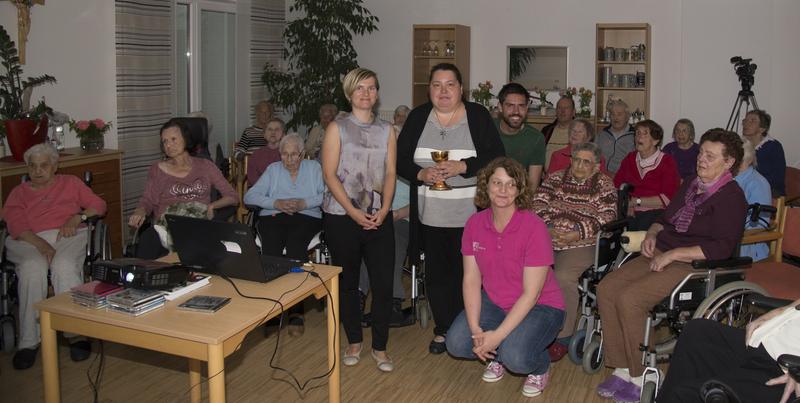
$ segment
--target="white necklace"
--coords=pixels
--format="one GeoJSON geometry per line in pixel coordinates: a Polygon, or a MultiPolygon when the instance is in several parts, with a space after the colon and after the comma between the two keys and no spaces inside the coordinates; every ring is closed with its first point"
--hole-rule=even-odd
{"type": "Polygon", "coordinates": [[[447,132],[447,127],[449,127],[454,117],[460,109],[460,107],[459,107],[452,113],[446,125],[442,125],[439,115],[437,111],[434,111],[435,116],[439,125],[441,129],[440,131],[440,135],[444,138],[446,136],[447,132]]]}

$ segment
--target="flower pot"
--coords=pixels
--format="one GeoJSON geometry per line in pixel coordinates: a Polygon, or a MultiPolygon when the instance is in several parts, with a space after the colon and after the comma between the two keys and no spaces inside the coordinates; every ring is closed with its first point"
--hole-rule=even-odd
{"type": "Polygon", "coordinates": [[[104,137],[100,137],[92,138],[82,138],[80,141],[80,146],[82,150],[90,152],[97,151],[101,151],[104,147],[104,137]]]}
{"type": "Polygon", "coordinates": [[[34,145],[45,142],[47,138],[48,122],[47,117],[42,117],[37,129],[37,123],[33,120],[28,119],[10,120],[5,121],[6,134],[9,147],[15,160],[19,161],[23,161],[24,153],[34,145]]]}

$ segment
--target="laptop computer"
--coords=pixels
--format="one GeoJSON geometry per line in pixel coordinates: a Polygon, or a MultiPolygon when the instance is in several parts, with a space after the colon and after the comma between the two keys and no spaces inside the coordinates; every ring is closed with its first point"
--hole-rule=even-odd
{"type": "Polygon", "coordinates": [[[244,224],[216,221],[173,215],[165,215],[167,226],[182,265],[190,266],[206,273],[257,282],[267,282],[288,273],[294,268],[302,267],[304,262],[299,260],[273,256],[264,256],[259,253],[254,236],[250,228],[244,224]]]}

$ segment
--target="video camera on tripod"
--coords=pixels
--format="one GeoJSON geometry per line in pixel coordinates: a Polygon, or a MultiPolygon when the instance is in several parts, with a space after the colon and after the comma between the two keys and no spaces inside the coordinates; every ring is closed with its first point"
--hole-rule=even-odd
{"type": "Polygon", "coordinates": [[[754,76],[757,66],[750,58],[745,59],[740,56],[735,56],[730,59],[730,63],[734,65],[734,70],[741,84],[741,89],[738,93],[726,127],[727,130],[738,132],[738,125],[740,116],[745,116],[751,109],[751,104],[754,109],[759,109],[752,88],[754,84],[754,76]],[[740,114],[742,105],[746,106],[744,115],[740,114]]]}
{"type": "Polygon", "coordinates": [[[735,56],[730,59],[730,63],[734,65],[734,69],[742,86],[742,90],[746,91],[750,91],[754,83],[754,75],[758,65],[752,62],[752,58],[743,59],[741,56],[735,56]]]}

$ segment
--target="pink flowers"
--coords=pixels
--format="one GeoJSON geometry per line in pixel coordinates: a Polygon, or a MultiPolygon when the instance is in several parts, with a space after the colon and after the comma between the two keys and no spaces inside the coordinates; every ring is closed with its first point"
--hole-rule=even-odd
{"type": "Polygon", "coordinates": [[[112,126],[111,122],[106,123],[105,121],[99,118],[91,120],[83,120],[77,121],[71,120],[69,123],[70,127],[76,134],[79,139],[90,139],[101,138],[105,132],[109,130],[112,126]]]}

